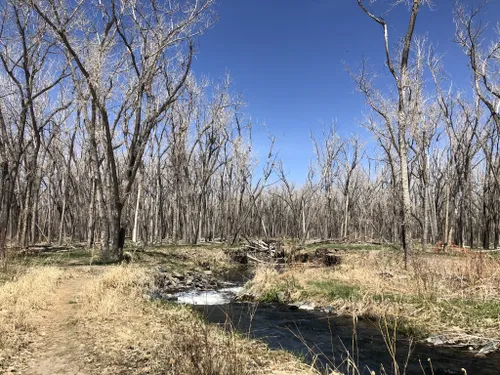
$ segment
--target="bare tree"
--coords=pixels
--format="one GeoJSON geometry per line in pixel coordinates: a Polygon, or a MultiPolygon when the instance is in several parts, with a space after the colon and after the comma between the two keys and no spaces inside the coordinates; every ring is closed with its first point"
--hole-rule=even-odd
{"type": "Polygon", "coordinates": [[[474,79],[474,88],[477,95],[480,100],[487,108],[498,130],[500,128],[500,28],[497,24],[496,39],[492,40],[488,47],[484,47],[483,35],[486,28],[485,24],[478,21],[477,20],[488,1],[486,0],[480,6],[475,9],[468,11],[466,7],[457,3],[455,13],[456,35],[456,41],[463,49],[469,60],[474,79]]]}
{"type": "MultiPolygon", "coordinates": [[[[410,126],[411,117],[409,115],[412,100],[411,93],[411,88],[412,84],[410,79],[409,64],[409,60],[417,17],[422,0],[413,0],[411,7],[410,17],[407,30],[403,40],[403,44],[400,56],[399,67],[396,69],[391,53],[389,45],[389,34],[387,22],[381,17],[375,15],[368,10],[363,3],[362,0],[358,0],[358,4],[363,11],[383,29],[385,54],[387,67],[393,78],[398,92],[397,111],[395,133],[394,138],[397,139],[397,148],[399,157],[401,198],[402,205],[401,216],[402,243],[403,247],[405,264],[411,251],[411,227],[410,223],[411,209],[411,204],[409,190],[408,159],[408,155],[407,132],[410,126]]],[[[393,129],[392,122],[389,114],[377,105],[374,99],[367,95],[367,98],[371,107],[383,120],[387,125],[388,129],[393,129]]],[[[363,77],[358,81],[363,83],[363,77]]],[[[365,95],[370,92],[365,90],[365,95]]]]}
{"type": "MultiPolygon", "coordinates": [[[[28,242],[28,227],[32,226],[32,240],[35,240],[36,219],[33,208],[37,203],[38,185],[37,181],[41,179],[39,167],[39,156],[43,141],[44,133],[59,112],[66,110],[70,105],[71,101],[65,98],[61,89],[58,100],[49,100],[49,93],[69,75],[65,66],[57,69],[56,60],[53,56],[55,45],[44,39],[46,30],[45,23],[28,9],[20,1],[10,0],[2,8],[2,22],[1,29],[3,33],[0,45],[0,61],[9,80],[6,96],[10,96],[10,118],[16,125],[17,133],[12,140],[11,149],[14,153],[13,161],[14,169],[11,179],[15,180],[18,175],[22,157],[26,159],[25,170],[26,185],[24,190],[22,219],[19,221],[21,230],[18,234],[21,246],[25,247],[28,242]],[[25,142],[24,135],[25,129],[31,133],[29,141],[25,142]]],[[[10,210],[10,204],[6,204],[5,209],[10,210]]],[[[14,135],[7,130],[6,134],[14,135]]]]}
{"type": "MultiPolygon", "coordinates": [[[[100,133],[100,137],[94,137],[94,154],[102,149],[105,162],[102,173],[100,166],[93,165],[97,174],[101,173],[97,180],[102,195],[106,194],[106,200],[109,223],[109,237],[104,229],[101,241],[103,257],[109,257],[109,249],[114,256],[121,257],[120,240],[123,208],[128,198],[152,131],[181,93],[189,72],[193,53],[192,38],[202,32],[207,26],[207,13],[213,2],[209,0],[178,4],[171,1],[160,6],[157,2],[140,1],[126,4],[113,1],[98,6],[91,3],[81,2],[72,7],[66,1],[50,0],[32,0],[31,6],[52,31],[55,40],[64,50],[75,72],[75,77],[85,83],[79,86],[82,98],[89,97],[91,113],[88,125],[90,134],[100,133]],[[125,158],[124,167],[121,171],[117,164],[121,158],[125,158]],[[90,16],[87,12],[95,12],[100,17],[90,16]],[[90,20],[103,20],[98,24],[90,20]]],[[[99,159],[99,155],[94,155],[94,165],[99,159]]]]}

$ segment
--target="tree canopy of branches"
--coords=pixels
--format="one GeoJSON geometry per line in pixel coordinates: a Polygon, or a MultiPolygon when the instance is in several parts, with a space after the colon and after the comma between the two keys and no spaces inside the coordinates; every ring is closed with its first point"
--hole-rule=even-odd
{"type": "Polygon", "coordinates": [[[441,60],[425,38],[414,34],[418,15],[425,2],[421,0],[408,1],[408,27],[394,49],[387,21],[373,12],[367,2],[356,0],[361,10],[382,32],[381,50],[392,88],[381,89],[364,60],[359,72],[349,71],[370,110],[362,122],[377,141],[377,148],[368,148],[358,136],[341,137],[335,124],[325,127],[321,137],[311,137],[315,155],[303,184],[291,178],[285,163],[277,158],[275,139],[270,135],[268,152],[258,160],[253,145],[254,124],[244,112],[244,101],[233,92],[229,75],[218,80],[198,79],[190,72],[197,38],[214,23],[213,0],[173,1],[157,2],[152,0],[95,2],[90,0],[6,0],[0,4],[0,257],[5,258],[7,248],[24,248],[37,243],[81,241],[89,247],[99,246],[103,258],[121,258],[124,235],[141,243],[224,241],[231,243],[250,236],[294,238],[303,243],[310,237],[400,243],[406,258],[419,241],[422,248],[438,242],[489,249],[500,244],[500,70],[500,34],[491,34],[480,21],[483,7],[473,9],[460,5],[455,8],[456,40],[467,58],[473,84],[469,91],[457,91],[447,79],[441,60]]]}

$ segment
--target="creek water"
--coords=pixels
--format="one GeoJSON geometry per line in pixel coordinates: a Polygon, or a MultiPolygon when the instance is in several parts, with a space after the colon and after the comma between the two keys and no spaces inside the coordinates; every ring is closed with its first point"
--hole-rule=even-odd
{"type": "MultiPolygon", "coordinates": [[[[183,292],[176,295],[178,302],[191,304],[195,310],[202,314],[208,322],[236,330],[249,336],[266,342],[271,349],[284,349],[297,355],[309,363],[314,363],[321,370],[336,368],[347,373],[347,351],[353,356],[361,375],[370,375],[370,371],[380,374],[383,366],[387,374],[393,373],[390,357],[383,337],[375,322],[367,320],[359,320],[354,331],[352,318],[337,316],[318,311],[297,310],[281,304],[260,304],[235,302],[235,298],[241,287],[251,276],[248,272],[240,272],[229,276],[226,280],[231,280],[232,284],[216,291],[193,291],[183,292]],[[353,337],[357,338],[353,344],[353,337]]],[[[407,375],[500,375],[500,353],[495,353],[483,358],[474,357],[475,352],[464,348],[436,347],[429,345],[418,343],[412,346],[406,371],[407,375]]],[[[397,358],[401,371],[409,352],[409,339],[399,336],[396,343],[397,358]]]]}
{"type": "MultiPolygon", "coordinates": [[[[319,369],[335,368],[346,371],[346,349],[355,354],[360,374],[369,375],[371,370],[380,375],[382,365],[388,374],[392,374],[391,361],[383,338],[375,322],[361,320],[356,325],[357,341],[352,351],[353,323],[351,318],[330,315],[317,311],[292,310],[286,305],[259,305],[233,302],[228,304],[207,306],[199,305],[194,306],[209,322],[226,326],[230,323],[231,327],[250,336],[264,341],[273,349],[284,349],[300,356],[310,363],[314,360],[319,369]]],[[[411,375],[433,374],[438,375],[464,375],[462,368],[466,370],[468,375],[500,375],[500,354],[496,353],[485,358],[478,358],[468,349],[429,346],[424,344],[415,344],[411,353],[406,374],[411,375]],[[432,372],[428,358],[432,361],[433,372],[432,372]]],[[[402,367],[408,354],[409,340],[401,337],[397,341],[397,361],[402,367]]]]}

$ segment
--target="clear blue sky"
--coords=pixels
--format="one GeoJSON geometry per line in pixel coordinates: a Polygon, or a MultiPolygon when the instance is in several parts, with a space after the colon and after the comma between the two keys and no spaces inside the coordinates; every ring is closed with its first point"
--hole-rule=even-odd
{"type": "MultiPolygon", "coordinates": [[[[284,162],[291,178],[298,182],[304,181],[310,161],[314,155],[309,133],[320,134],[322,125],[336,119],[341,135],[360,134],[369,144],[371,136],[358,124],[367,110],[363,97],[355,91],[354,85],[344,67],[344,63],[355,69],[364,55],[380,74],[382,82],[387,75],[384,64],[383,40],[380,26],[367,17],[357,5],[356,0],[219,0],[216,9],[220,21],[199,40],[197,57],[193,67],[197,75],[205,74],[215,79],[229,72],[234,83],[233,90],[241,94],[248,104],[245,110],[256,123],[265,123],[276,139],[280,157],[284,162]]],[[[416,34],[427,35],[432,43],[437,45],[439,53],[445,54],[444,63],[452,81],[465,90],[470,90],[471,77],[467,69],[467,59],[453,40],[455,28],[453,17],[454,0],[435,0],[432,9],[427,6],[422,8],[417,21],[416,34]]],[[[409,13],[403,4],[385,16],[390,28],[391,43],[395,45],[406,29],[409,13]]],[[[500,20],[500,0],[491,0],[485,9],[491,27],[500,20]]],[[[264,130],[257,130],[255,140],[256,152],[264,157],[266,137],[264,130]]],[[[370,7],[377,14],[387,9],[394,0],[380,0],[370,7]]],[[[468,0],[466,4],[479,4],[482,0],[468,0]]]]}

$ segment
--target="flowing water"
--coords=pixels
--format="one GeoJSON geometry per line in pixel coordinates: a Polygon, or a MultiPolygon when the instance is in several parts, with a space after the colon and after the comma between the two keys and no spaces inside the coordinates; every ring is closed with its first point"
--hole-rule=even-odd
{"type": "MultiPolygon", "coordinates": [[[[243,303],[228,303],[230,304],[206,306],[198,305],[194,308],[202,313],[209,322],[226,325],[230,323],[239,331],[246,333],[251,337],[263,340],[273,349],[284,349],[299,355],[310,363],[317,356],[317,364],[320,368],[335,367],[346,370],[346,365],[341,365],[346,356],[346,349],[355,354],[362,374],[370,374],[370,369],[380,374],[381,364],[386,369],[388,374],[392,373],[391,361],[383,338],[375,323],[368,321],[358,321],[356,329],[357,341],[353,346],[353,323],[351,318],[334,316],[316,311],[290,310],[289,306],[277,305],[263,305],[259,306],[243,303]]],[[[466,349],[435,347],[418,343],[413,349],[406,374],[412,375],[432,374],[428,360],[431,359],[435,375],[446,375],[463,374],[462,368],[466,369],[468,375],[500,375],[500,354],[494,354],[484,358],[475,358],[473,352],[466,349]]],[[[408,340],[400,337],[397,341],[397,354],[398,362],[402,366],[408,353],[408,340]]]]}
{"type": "MultiPolygon", "coordinates": [[[[179,302],[192,304],[194,309],[200,312],[211,323],[229,326],[252,337],[266,342],[273,349],[283,349],[294,353],[310,363],[314,361],[319,369],[337,368],[347,371],[346,352],[350,352],[362,375],[369,375],[371,370],[380,375],[382,365],[388,374],[393,374],[390,356],[380,331],[374,322],[362,320],[357,322],[354,332],[352,318],[334,316],[318,311],[291,310],[289,306],[284,305],[237,303],[233,299],[241,287],[235,286],[215,291],[193,291],[176,294],[179,302]]],[[[484,358],[476,358],[473,352],[465,348],[435,347],[423,344],[416,344],[411,352],[406,374],[411,375],[433,374],[438,375],[464,375],[463,368],[468,375],[500,375],[500,353],[496,353],[484,358]]],[[[398,363],[403,366],[409,350],[408,339],[398,338],[396,345],[398,363]]]]}

